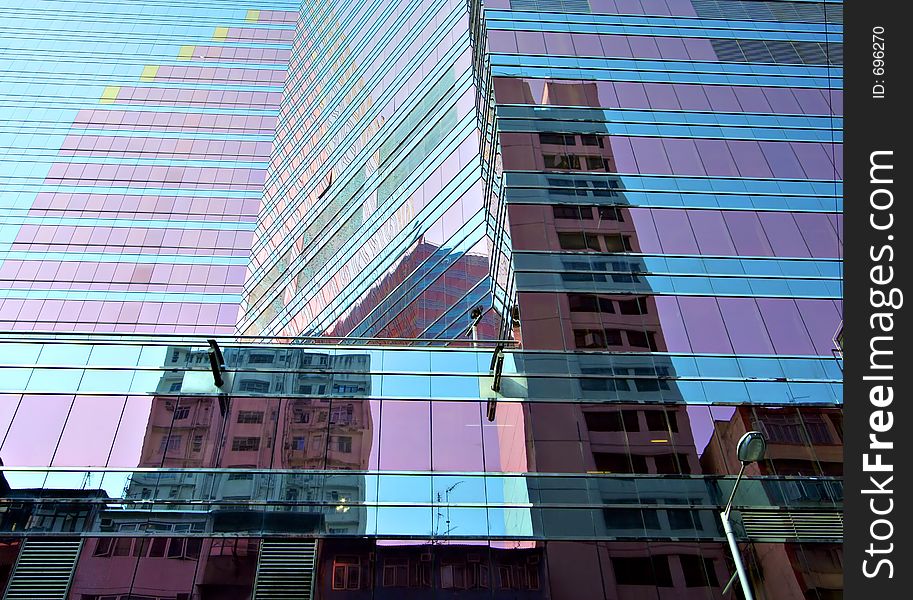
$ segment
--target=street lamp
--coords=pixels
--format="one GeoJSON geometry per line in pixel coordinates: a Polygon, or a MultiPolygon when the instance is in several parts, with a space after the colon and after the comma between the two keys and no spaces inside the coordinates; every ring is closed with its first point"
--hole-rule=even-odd
{"type": "Polygon", "coordinates": [[[721,514],[723,526],[736,568],[736,572],[723,591],[724,595],[732,584],[735,577],[739,579],[745,600],[754,600],[747,574],[729,518],[734,497],[739,483],[748,464],[763,460],[766,450],[766,441],[762,433],[757,431],[749,431],[740,438],[737,448],[737,454],[741,467],[724,510],[721,514]]]}

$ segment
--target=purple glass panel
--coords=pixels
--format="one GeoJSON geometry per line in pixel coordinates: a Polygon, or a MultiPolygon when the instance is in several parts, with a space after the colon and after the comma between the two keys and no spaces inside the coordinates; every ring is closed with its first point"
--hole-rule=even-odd
{"type": "Polygon", "coordinates": [[[774,112],[785,114],[799,114],[802,112],[801,107],[797,101],[792,90],[784,88],[764,88],[763,92],[770,105],[774,112]]]}
{"type": "Polygon", "coordinates": [[[631,36],[628,41],[634,58],[639,59],[654,59],[663,58],[655,41],[651,37],[641,36],[631,36]]]}
{"type": "Polygon", "coordinates": [[[772,256],[773,252],[757,214],[752,212],[734,211],[723,212],[724,221],[725,220],[738,254],[744,256],[772,256]]]}
{"type": "Polygon", "coordinates": [[[705,210],[686,211],[701,254],[733,255],[737,254],[721,211],[705,210]]]}
{"type": "Polygon", "coordinates": [[[732,353],[733,351],[724,322],[715,298],[709,297],[689,297],[681,296],[678,300],[684,322],[693,351],[699,353],[732,353]]]}
{"type": "Polygon", "coordinates": [[[695,142],[705,171],[707,175],[716,176],[739,176],[738,170],[727,145],[724,140],[697,139],[695,142]]]}
{"type": "Polygon", "coordinates": [[[125,403],[125,397],[87,396],[76,396],[68,416],[51,466],[64,466],[101,467],[106,466],[125,403]]]}
{"type": "Polygon", "coordinates": [[[842,253],[842,245],[827,215],[815,213],[794,213],[793,216],[800,230],[812,256],[819,258],[838,258],[842,253]]]}
{"type": "Polygon", "coordinates": [[[778,178],[791,179],[805,179],[805,174],[799,161],[792,150],[790,145],[779,142],[759,142],[762,154],[772,170],[778,178]]]}
{"type": "Polygon", "coordinates": [[[49,466],[54,453],[57,448],[62,429],[73,401],[73,396],[37,395],[27,395],[22,398],[14,420],[3,442],[0,452],[5,466],[49,466]]]}
{"type": "Polygon", "coordinates": [[[497,53],[517,53],[517,40],[513,31],[489,30],[488,35],[488,39],[489,51],[497,53]]]}
{"type": "Polygon", "coordinates": [[[709,39],[691,38],[684,38],[684,43],[690,59],[697,61],[718,61],[717,56],[709,39]]]}
{"type": "Polygon", "coordinates": [[[672,254],[699,254],[698,246],[688,222],[686,211],[679,209],[653,210],[653,218],[658,236],[664,252],[672,254]]]}
{"type": "Polygon", "coordinates": [[[638,165],[631,142],[631,139],[626,137],[615,137],[611,139],[612,155],[615,161],[618,173],[639,173],[638,165]]]}
{"type": "Polygon", "coordinates": [[[633,56],[629,43],[629,37],[616,35],[600,35],[600,43],[602,47],[603,55],[607,57],[628,58],[633,56]]]}
{"type": "Polygon", "coordinates": [[[704,86],[704,91],[709,101],[711,107],[714,111],[737,112],[741,112],[741,107],[731,87],[727,86],[704,86]]]}
{"type": "Polygon", "coordinates": [[[773,112],[769,103],[767,100],[763,90],[759,88],[738,86],[733,86],[732,89],[739,101],[743,111],[750,112],[768,113],[773,112]]]}
{"type": "Polygon", "coordinates": [[[774,354],[774,349],[755,299],[751,298],[719,298],[718,303],[735,353],[756,354],[774,354]]]}
{"type": "Polygon", "coordinates": [[[541,32],[530,32],[518,31],[516,34],[517,46],[520,53],[529,54],[546,54],[545,38],[541,32]]]}
{"type": "Polygon", "coordinates": [[[678,298],[671,296],[655,296],[654,299],[656,303],[661,325],[662,334],[669,352],[693,352],[690,339],[683,320],[681,309],[678,304],[678,298]]]}
{"type": "Polygon", "coordinates": [[[435,470],[479,472],[485,470],[482,445],[482,420],[480,404],[472,402],[433,402],[432,407],[432,466],[435,470]]]}
{"type": "Polygon", "coordinates": [[[665,148],[662,139],[654,138],[632,137],[630,139],[635,158],[637,162],[639,173],[650,174],[672,174],[672,169],[666,156],[665,148]]]}
{"type": "Polygon", "coordinates": [[[674,174],[694,175],[700,175],[704,173],[704,169],[700,159],[697,147],[694,140],[681,138],[666,138],[662,140],[666,151],[667,156],[674,174]]]}
{"type": "Polygon", "coordinates": [[[667,84],[651,83],[645,83],[643,86],[651,108],[663,110],[677,110],[681,109],[680,103],[671,86],[667,84]]]}
{"type": "Polygon", "coordinates": [[[655,37],[654,40],[663,59],[682,60],[688,60],[690,59],[686,46],[681,38],[663,37],[655,37]]]}
{"type": "Polygon", "coordinates": [[[554,54],[566,56],[572,56],[574,53],[574,45],[571,39],[571,34],[567,33],[555,33],[545,32],[545,50],[550,54],[554,54]]]}
{"type": "Polygon", "coordinates": [[[429,402],[415,401],[389,401],[384,401],[381,411],[379,466],[380,470],[431,470],[431,414],[429,402]]]}
{"type": "Polygon", "coordinates": [[[697,85],[678,85],[674,88],[683,109],[688,110],[700,110],[705,111],[711,109],[710,104],[704,91],[703,86],[697,85]]]}
{"type": "Polygon", "coordinates": [[[791,147],[796,154],[806,174],[809,179],[819,179],[832,180],[837,178],[835,168],[823,145],[818,143],[798,143],[792,142],[791,147]]]}
{"type": "Polygon", "coordinates": [[[810,335],[817,354],[824,356],[832,356],[832,351],[835,347],[834,338],[842,318],[833,303],[826,301],[800,299],[796,301],[804,323],[810,335]]]}
{"type": "Polygon", "coordinates": [[[637,242],[642,253],[662,253],[663,251],[653,218],[653,213],[663,211],[654,211],[647,209],[637,208],[633,208],[628,211],[635,226],[637,242]]]}
{"type": "MultiPolygon", "coordinates": [[[[757,302],[777,354],[784,354],[815,355],[816,351],[809,336],[795,301],[791,299],[771,298],[758,298],[757,302]]],[[[822,303],[827,301],[816,301],[822,303]]]]}
{"type": "Polygon", "coordinates": [[[752,177],[769,178],[779,174],[771,173],[770,169],[765,159],[758,142],[743,140],[732,140],[727,143],[742,177],[752,177]]]}
{"type": "Polygon", "coordinates": [[[616,94],[620,106],[626,108],[649,108],[650,104],[646,95],[643,84],[638,83],[618,82],[614,84],[616,94]]]}
{"type": "Polygon", "coordinates": [[[757,214],[775,255],[785,257],[807,257],[811,256],[800,231],[791,213],[775,212],[761,212],[757,214]]]}

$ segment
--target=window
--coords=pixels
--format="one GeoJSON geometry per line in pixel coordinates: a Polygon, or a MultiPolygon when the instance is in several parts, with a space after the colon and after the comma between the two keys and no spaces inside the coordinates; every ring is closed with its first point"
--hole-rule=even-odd
{"type": "Polygon", "coordinates": [[[337,556],[333,562],[333,569],[332,590],[356,590],[360,589],[360,577],[361,573],[360,564],[360,558],[356,556],[337,556]]]}
{"type": "Polygon", "coordinates": [[[575,170],[580,170],[581,166],[580,157],[576,155],[563,155],[543,154],[543,157],[545,168],[550,169],[575,170]]]}
{"type": "Polygon", "coordinates": [[[830,433],[820,418],[817,419],[811,415],[807,415],[804,424],[802,416],[796,412],[788,414],[765,414],[760,417],[760,426],[765,433],[768,441],[787,444],[807,444],[807,438],[811,437],[811,432],[815,429],[815,435],[825,440],[817,443],[831,443],[830,433]],[[807,428],[809,434],[808,437],[803,429],[807,428]],[[815,425],[810,426],[813,422],[815,425]]]}
{"type": "Polygon", "coordinates": [[[601,251],[597,235],[581,232],[558,232],[559,248],[566,250],[586,250],[601,251]]]}
{"type": "Polygon", "coordinates": [[[382,584],[385,587],[408,587],[409,583],[409,560],[405,558],[385,558],[383,567],[382,584]]]}
{"type": "Polygon", "coordinates": [[[363,390],[360,390],[359,386],[355,385],[334,384],[333,389],[333,393],[338,394],[356,393],[363,390]]]}
{"type": "Polygon", "coordinates": [[[571,312],[599,312],[611,314],[615,312],[614,304],[611,299],[588,294],[576,294],[572,293],[568,295],[569,304],[571,312]]]}
{"type": "Polygon", "coordinates": [[[202,449],[203,439],[204,435],[194,435],[192,442],[192,452],[198,452],[202,449]]]}
{"type": "Polygon", "coordinates": [[[617,584],[622,585],[643,585],[661,587],[673,587],[672,579],[667,556],[654,556],[650,557],[612,557],[612,564],[617,584]]]}
{"type": "Polygon", "coordinates": [[[606,346],[605,334],[602,330],[580,329],[574,329],[575,345],[578,348],[605,348],[606,346]]]}
{"type": "Polygon", "coordinates": [[[575,146],[576,144],[575,136],[570,134],[550,133],[540,133],[539,138],[540,144],[549,144],[558,145],[575,146]]]}
{"type": "Polygon", "coordinates": [[[467,589],[467,565],[464,563],[446,562],[441,565],[441,587],[444,589],[467,589]]]}
{"type": "Polygon", "coordinates": [[[168,542],[168,538],[158,537],[154,537],[150,545],[149,557],[156,558],[164,557],[168,542]]]}
{"type": "Polygon", "coordinates": [[[189,417],[190,408],[187,406],[180,406],[175,410],[174,415],[174,420],[183,420],[189,417]]]}
{"type": "Polygon", "coordinates": [[[666,431],[678,432],[678,428],[677,419],[675,413],[670,411],[654,410],[645,412],[646,421],[648,430],[653,431],[668,432],[666,431]]]}
{"type": "Polygon", "coordinates": [[[660,474],[690,474],[691,470],[687,455],[685,454],[673,454],[660,454],[654,456],[657,472],[660,474]]]}
{"type": "Polygon", "coordinates": [[[679,557],[684,575],[685,583],[686,587],[718,587],[719,583],[713,561],[714,560],[695,555],[680,555],[679,557]]]}
{"type": "Polygon", "coordinates": [[[109,556],[111,555],[114,539],[112,538],[99,538],[96,542],[95,548],[93,552],[93,556],[109,556]]]}
{"type": "Polygon", "coordinates": [[[618,300],[619,310],[620,314],[627,315],[642,315],[648,313],[647,297],[639,297],[625,300],[618,300]]]}
{"type": "Polygon", "coordinates": [[[263,353],[253,353],[249,355],[248,362],[250,364],[273,364],[275,356],[273,354],[263,353]]]}
{"type": "Polygon", "coordinates": [[[568,294],[569,305],[571,312],[599,312],[597,297],[593,295],[583,294],[568,294]]]}
{"type": "Polygon", "coordinates": [[[179,450],[181,446],[181,435],[170,434],[163,437],[161,443],[160,447],[160,451],[164,452],[167,451],[179,450]]]}
{"type": "MultiPolygon", "coordinates": [[[[655,529],[660,529],[658,516],[655,510],[649,509],[645,510],[633,508],[605,508],[603,511],[606,527],[612,529],[628,529],[632,530],[655,529]]],[[[605,502],[609,503],[612,501],[608,500],[605,502]]]]}
{"type": "Polygon", "coordinates": [[[257,424],[263,423],[264,413],[261,411],[248,411],[242,410],[238,412],[236,423],[257,424]]]}
{"type": "Polygon", "coordinates": [[[343,453],[351,453],[352,449],[352,438],[347,436],[339,436],[335,438],[336,444],[336,451],[343,453]]]}
{"type": "Polygon", "coordinates": [[[260,444],[260,437],[234,437],[232,440],[232,445],[231,447],[232,451],[254,451],[259,450],[260,444]]]}
{"type": "Polygon", "coordinates": [[[691,530],[700,529],[700,520],[698,511],[690,509],[671,509],[667,511],[670,527],[672,530],[691,530]]]}
{"type": "Polygon", "coordinates": [[[431,553],[424,553],[420,555],[420,560],[415,562],[413,566],[411,584],[413,587],[426,588],[430,588],[432,584],[432,568],[431,553]]]}
{"type": "Polygon", "coordinates": [[[646,460],[644,456],[638,455],[631,455],[623,453],[593,452],[596,469],[598,471],[613,473],[647,473],[646,460]]]}
{"type": "Polygon", "coordinates": [[[354,405],[350,403],[343,406],[334,406],[330,412],[330,424],[347,425],[354,423],[354,405]]]}
{"type": "Polygon", "coordinates": [[[603,236],[606,246],[606,252],[627,252],[631,251],[630,239],[629,236],[624,236],[620,234],[608,234],[603,236]]]}
{"type": "Polygon", "coordinates": [[[590,134],[584,134],[580,136],[582,145],[586,146],[590,146],[603,148],[604,146],[603,136],[599,136],[590,134]]]}
{"type": "Polygon", "coordinates": [[[618,432],[622,431],[635,432],[640,431],[638,416],[638,411],[632,410],[623,410],[619,411],[613,410],[590,411],[584,412],[584,416],[587,427],[589,431],[600,432],[618,432]]]}
{"type": "Polygon", "coordinates": [[[621,330],[615,329],[605,329],[605,339],[608,346],[622,346],[623,344],[621,334],[621,330]]]}
{"type": "Polygon", "coordinates": [[[115,539],[113,546],[112,556],[129,556],[132,549],[133,538],[121,537],[115,539]]]}
{"type": "Polygon", "coordinates": [[[626,330],[629,345],[638,348],[645,348],[651,350],[656,350],[655,335],[653,332],[648,332],[637,330],[626,330]]]}
{"type": "Polygon", "coordinates": [[[172,392],[178,392],[181,390],[182,384],[181,382],[175,382],[170,385],[169,391],[172,392]]]}
{"type": "Polygon", "coordinates": [[[246,379],[241,379],[239,386],[239,391],[259,393],[267,393],[270,389],[270,381],[265,381],[246,379]]]}
{"type": "Polygon", "coordinates": [[[820,416],[814,415],[805,415],[804,420],[809,439],[814,444],[833,444],[832,436],[824,421],[820,416]]]}
{"type": "Polygon", "coordinates": [[[293,423],[303,423],[305,424],[310,422],[311,418],[310,412],[302,409],[296,408],[293,412],[293,423]]]}
{"type": "Polygon", "coordinates": [[[615,206],[603,206],[598,209],[600,219],[613,221],[624,222],[624,217],[620,208],[615,206]]]}
{"type": "Polygon", "coordinates": [[[593,218],[592,208],[588,206],[568,205],[553,205],[553,214],[554,218],[559,219],[588,220],[592,220],[593,218]]]}
{"type": "Polygon", "coordinates": [[[306,451],[307,439],[305,436],[296,436],[292,438],[291,445],[291,450],[296,451],[306,451]]]}

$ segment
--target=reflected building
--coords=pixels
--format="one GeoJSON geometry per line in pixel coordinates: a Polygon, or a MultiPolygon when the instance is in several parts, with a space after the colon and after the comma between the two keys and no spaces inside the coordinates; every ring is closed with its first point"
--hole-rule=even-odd
{"type": "Polygon", "coordinates": [[[751,467],[733,512],[759,600],[827,600],[840,596],[842,482],[841,341],[841,3],[830,0],[493,0],[154,2],[94,4],[78,15],[63,0],[42,0],[42,7],[14,9],[15,101],[0,137],[12,161],[0,171],[5,230],[0,242],[0,430],[0,585],[39,586],[28,568],[53,551],[68,600],[263,600],[282,588],[311,599],[398,598],[720,600],[733,567],[717,515],[731,488],[737,439],[747,430],[759,429],[769,438],[769,459],[751,467]],[[210,363],[209,339],[220,346],[225,368],[210,363]]]}
{"type": "MultiPolygon", "coordinates": [[[[761,407],[739,407],[728,420],[715,421],[712,440],[701,459],[706,473],[737,474],[740,465],[732,457],[721,454],[718,449],[730,447],[748,430],[763,431],[767,440],[767,460],[747,466],[746,475],[783,475],[796,477],[782,484],[774,503],[816,506],[823,496],[821,484],[828,485],[827,481],[807,481],[806,477],[840,476],[843,472],[843,439],[842,414],[839,410],[810,408],[790,409],[773,409],[761,407]]],[[[842,598],[844,563],[842,546],[835,544],[756,544],[752,549],[753,559],[758,566],[753,583],[771,597],[842,598]]],[[[842,484],[832,481],[837,497],[842,497],[842,484]]]]}

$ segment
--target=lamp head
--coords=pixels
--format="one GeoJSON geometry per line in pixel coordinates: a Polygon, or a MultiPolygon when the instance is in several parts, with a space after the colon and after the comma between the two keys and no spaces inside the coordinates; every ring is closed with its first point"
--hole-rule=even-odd
{"type": "Polygon", "coordinates": [[[739,460],[742,464],[757,462],[764,458],[766,451],[766,441],[762,433],[758,431],[749,431],[740,438],[737,448],[737,455],[739,460]]]}

